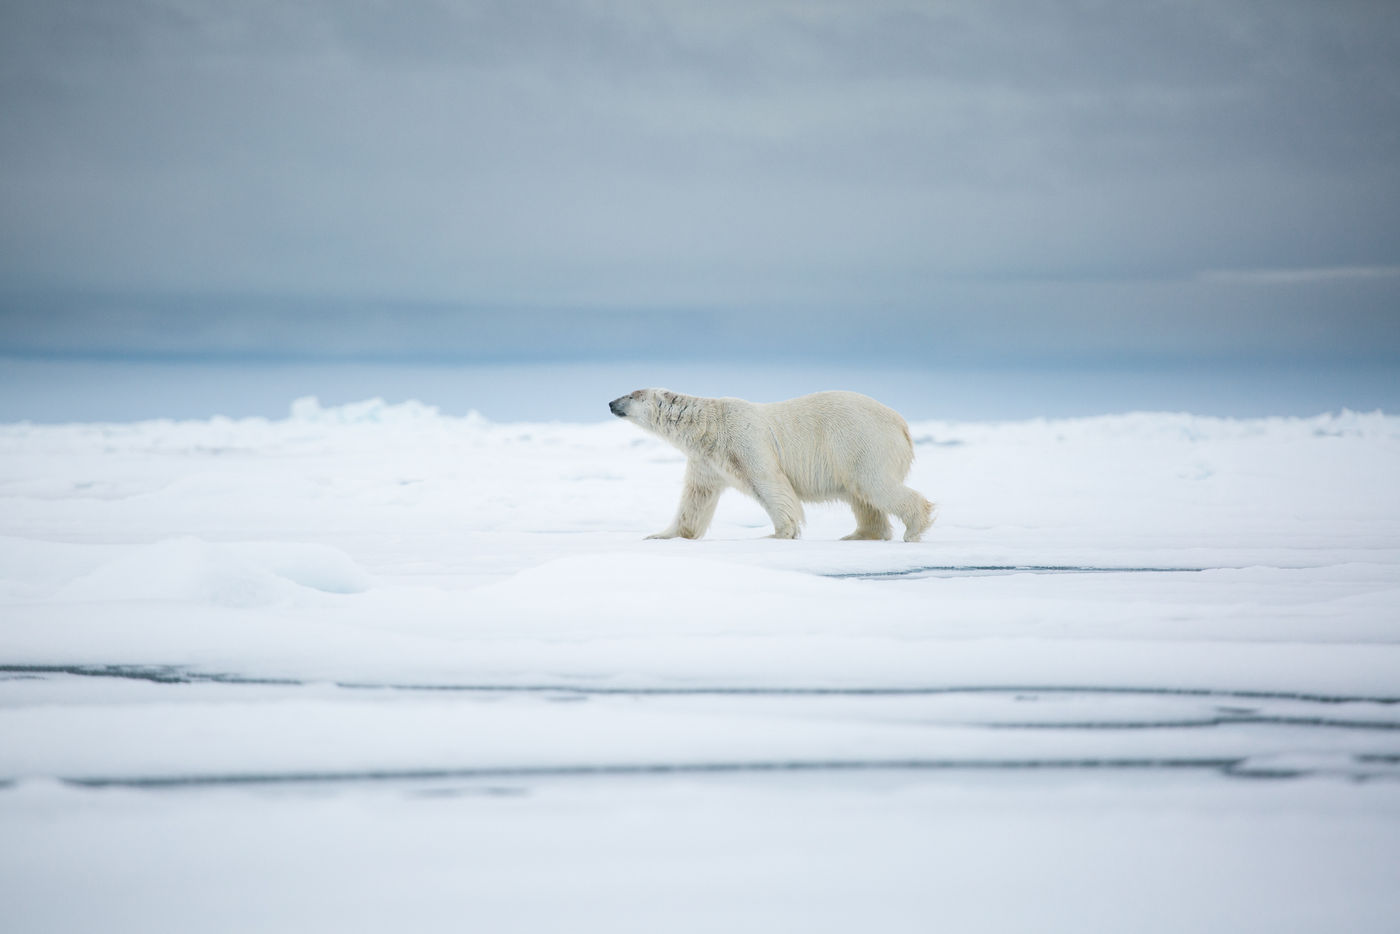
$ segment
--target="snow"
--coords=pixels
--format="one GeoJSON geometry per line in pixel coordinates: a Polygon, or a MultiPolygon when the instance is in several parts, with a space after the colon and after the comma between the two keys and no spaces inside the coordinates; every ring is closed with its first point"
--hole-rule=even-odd
{"type": "Polygon", "coordinates": [[[0,426],[0,889],[10,930],[593,930],[1390,930],[1400,894],[1400,483],[1400,418],[1372,412],[1245,420],[1157,413],[999,423],[916,421],[913,486],[941,504],[939,521],[920,544],[837,541],[853,524],[844,506],[813,506],[802,540],[776,542],[758,505],[730,492],[704,541],[644,541],[671,518],[684,459],[626,423],[502,423],[376,400],[331,408],[306,398],[286,418],[0,426]]]}

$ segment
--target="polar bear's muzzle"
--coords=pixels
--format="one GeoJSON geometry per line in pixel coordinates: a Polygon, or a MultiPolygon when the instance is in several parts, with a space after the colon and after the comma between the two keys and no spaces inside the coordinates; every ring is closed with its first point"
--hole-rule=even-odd
{"type": "Polygon", "coordinates": [[[624,396],[611,401],[609,404],[610,411],[617,417],[626,417],[627,413],[627,404],[630,397],[624,396]]]}

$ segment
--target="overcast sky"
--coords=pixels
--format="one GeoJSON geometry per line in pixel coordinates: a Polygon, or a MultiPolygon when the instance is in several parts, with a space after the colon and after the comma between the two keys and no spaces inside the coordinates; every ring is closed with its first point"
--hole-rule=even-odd
{"type": "Polygon", "coordinates": [[[0,0],[0,352],[494,359],[783,354],[962,362],[1210,357],[1393,362],[1400,356],[1400,3],[1378,2],[896,2],[892,1],[424,2],[417,0],[0,0]]]}

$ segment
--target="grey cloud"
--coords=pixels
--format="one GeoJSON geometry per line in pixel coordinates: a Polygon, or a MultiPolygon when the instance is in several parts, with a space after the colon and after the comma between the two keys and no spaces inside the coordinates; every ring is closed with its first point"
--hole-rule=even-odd
{"type": "Polygon", "coordinates": [[[0,313],[0,356],[26,356],[213,360],[246,358],[397,362],[477,362],[547,360],[880,361],[903,366],[1014,366],[1189,365],[1195,362],[1274,364],[1394,364],[1400,341],[1400,317],[1393,309],[1396,275],[1380,270],[1315,270],[1308,276],[1260,271],[1225,272],[1177,281],[1097,280],[944,283],[918,310],[876,305],[855,310],[841,304],[811,302],[729,310],[484,306],[243,296],[25,296],[0,313]]]}
{"type": "MultiPolygon", "coordinates": [[[[1396,266],[1400,238],[1400,19],[1393,4],[1356,2],[979,3],[821,2],[610,3],[162,2],[60,0],[0,5],[0,293],[205,296],[262,295],[296,321],[309,305],[469,308],[483,322],[494,308],[705,308],[742,315],[882,309],[894,324],[922,314],[964,333],[958,314],[1025,303],[1050,333],[1079,328],[1089,294],[1056,284],[1098,282],[1119,299],[1090,317],[1125,348],[1141,334],[1171,345],[1160,293],[1208,307],[1182,317],[1230,314],[1251,322],[1255,298],[1180,290],[1209,270],[1396,266]]],[[[1366,333],[1397,290],[1384,278],[1366,292],[1288,297],[1299,308],[1313,299],[1366,333]]]]}

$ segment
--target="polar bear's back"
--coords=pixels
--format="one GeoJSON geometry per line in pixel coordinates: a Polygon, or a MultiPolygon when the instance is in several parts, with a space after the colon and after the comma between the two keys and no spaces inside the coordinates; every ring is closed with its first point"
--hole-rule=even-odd
{"type": "Polygon", "coordinates": [[[839,497],[870,484],[904,480],[913,461],[913,447],[906,422],[896,411],[863,394],[847,391],[825,391],[780,402],[754,405],[757,413],[770,430],[781,467],[802,498],[822,499],[839,497]]]}

